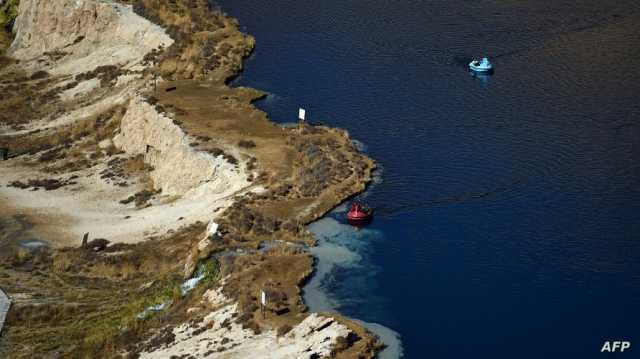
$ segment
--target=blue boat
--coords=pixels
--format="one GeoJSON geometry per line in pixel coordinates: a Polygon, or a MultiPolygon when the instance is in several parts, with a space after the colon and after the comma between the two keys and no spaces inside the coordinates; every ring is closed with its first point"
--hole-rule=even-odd
{"type": "Polygon", "coordinates": [[[489,60],[485,57],[483,57],[481,61],[475,60],[475,59],[471,62],[469,64],[469,68],[473,71],[486,73],[487,72],[491,72],[493,69],[493,67],[489,60]]]}

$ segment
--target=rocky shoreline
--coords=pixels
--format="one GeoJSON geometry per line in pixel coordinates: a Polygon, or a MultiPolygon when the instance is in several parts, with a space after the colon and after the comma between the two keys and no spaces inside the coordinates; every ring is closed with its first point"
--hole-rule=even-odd
{"type": "Polygon", "coordinates": [[[301,296],[301,286],[313,271],[313,259],[305,248],[315,241],[304,226],[366,187],[375,166],[372,160],[359,153],[344,130],[302,124],[291,129],[277,126],[251,104],[263,95],[259,90],[227,87],[227,81],[241,71],[243,60],[255,46],[253,38],[240,32],[236,21],[209,8],[208,1],[173,1],[21,0],[14,28],[15,38],[1,62],[0,147],[11,149],[8,161],[0,161],[0,248],[0,285],[14,302],[0,344],[0,354],[16,357],[136,357],[140,356],[245,357],[250,353],[286,358],[311,357],[365,358],[375,356],[383,344],[363,327],[340,316],[309,314],[301,296]],[[268,292],[269,302],[265,311],[259,310],[259,292],[268,292]],[[185,292],[185,279],[196,284],[185,292]]]}

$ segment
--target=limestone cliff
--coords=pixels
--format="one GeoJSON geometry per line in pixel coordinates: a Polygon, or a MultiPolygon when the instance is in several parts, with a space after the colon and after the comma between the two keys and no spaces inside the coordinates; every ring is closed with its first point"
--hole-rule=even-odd
{"type": "MultiPolygon", "coordinates": [[[[207,221],[214,217],[213,210],[223,208],[230,203],[230,197],[250,185],[241,162],[232,164],[220,156],[191,148],[189,137],[168,114],[161,114],[139,94],[147,92],[153,83],[148,72],[155,63],[147,56],[171,45],[173,41],[161,27],[136,14],[131,6],[105,0],[61,0],[49,1],[25,0],[20,3],[20,12],[16,25],[16,37],[8,54],[21,62],[8,68],[16,72],[28,70],[33,78],[21,79],[27,86],[16,86],[7,103],[23,102],[39,91],[37,104],[27,103],[30,117],[20,116],[10,130],[2,132],[2,125],[13,125],[0,121],[0,147],[9,146],[15,154],[30,153],[36,156],[21,158],[54,168],[75,169],[76,188],[27,197],[23,191],[0,190],[4,194],[25,208],[37,208],[44,202],[56,203],[47,213],[71,217],[63,226],[63,233],[56,236],[60,243],[68,243],[89,230],[98,230],[111,241],[139,241],[147,234],[164,232],[199,221],[207,221]],[[122,179],[117,186],[105,186],[114,161],[128,161],[140,157],[150,169],[139,178],[122,179]],[[152,193],[161,192],[156,205],[145,209],[124,207],[119,201],[146,191],[152,193]],[[40,149],[50,149],[61,154],[47,161],[38,160],[40,149]],[[120,157],[105,161],[100,158],[120,150],[120,157]],[[98,134],[106,122],[110,132],[98,134]],[[68,133],[83,134],[78,141],[68,133]],[[120,108],[123,116],[116,115],[112,108],[120,108]],[[125,226],[118,221],[124,217],[129,219],[125,226]],[[83,199],[80,193],[90,196],[91,200],[83,199]],[[181,222],[172,221],[181,216],[181,222]]],[[[6,179],[18,180],[23,168],[8,169],[6,179]]]]}
{"type": "Polygon", "coordinates": [[[129,66],[139,63],[150,50],[170,46],[174,42],[160,27],[134,14],[130,6],[120,4],[109,1],[83,0],[59,0],[53,1],[31,0],[21,0],[19,7],[19,13],[14,25],[15,38],[8,51],[8,55],[19,60],[32,60],[45,55],[56,58],[66,56],[65,65],[54,69],[53,73],[78,73],[84,71],[89,71],[98,66],[112,65],[129,66]]]}
{"type": "Polygon", "coordinates": [[[304,226],[365,187],[375,163],[357,151],[346,132],[319,126],[280,127],[251,104],[262,95],[256,90],[227,87],[225,80],[241,71],[243,59],[253,50],[253,38],[240,32],[236,21],[219,12],[212,12],[207,0],[138,0],[134,1],[86,0],[21,0],[15,26],[15,38],[7,54],[14,59],[0,58],[0,147],[10,149],[10,159],[0,162],[0,219],[12,217],[37,233],[30,237],[48,241],[24,247],[16,235],[7,248],[0,240],[0,270],[8,269],[9,276],[0,276],[0,286],[18,298],[0,342],[0,357],[124,357],[169,355],[196,348],[198,357],[209,357],[214,346],[221,357],[243,358],[258,348],[269,357],[332,356],[339,358],[373,358],[381,343],[361,327],[335,316],[309,314],[302,300],[300,286],[313,271],[313,260],[305,245],[314,241],[304,226]],[[183,268],[189,273],[209,268],[190,293],[182,292],[183,268]],[[263,290],[270,292],[267,310],[260,316],[256,295],[263,290]],[[147,321],[137,315],[150,307],[162,312],[147,321]],[[211,290],[225,297],[223,305],[206,299],[211,290]],[[219,229],[203,237],[207,223],[219,229]],[[24,293],[38,293],[37,303],[30,300],[24,293]],[[93,241],[79,241],[88,231],[93,241]]]}
{"type": "Polygon", "coordinates": [[[162,189],[164,195],[183,195],[201,185],[206,184],[208,193],[224,194],[230,195],[248,185],[245,174],[232,164],[220,157],[216,157],[204,152],[197,151],[190,147],[188,136],[168,117],[158,113],[154,107],[146,102],[140,96],[131,100],[129,107],[121,123],[120,134],[115,137],[114,141],[115,145],[132,155],[144,155],[145,162],[151,165],[153,169],[150,174],[156,187],[162,189]]]}

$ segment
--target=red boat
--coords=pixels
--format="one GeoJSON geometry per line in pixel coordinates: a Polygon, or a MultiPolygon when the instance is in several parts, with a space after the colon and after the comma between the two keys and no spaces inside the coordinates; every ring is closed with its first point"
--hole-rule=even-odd
{"type": "Polygon", "coordinates": [[[352,224],[363,224],[368,222],[372,219],[373,211],[372,209],[365,205],[356,202],[351,205],[349,212],[348,210],[347,217],[348,221],[352,224]]]}

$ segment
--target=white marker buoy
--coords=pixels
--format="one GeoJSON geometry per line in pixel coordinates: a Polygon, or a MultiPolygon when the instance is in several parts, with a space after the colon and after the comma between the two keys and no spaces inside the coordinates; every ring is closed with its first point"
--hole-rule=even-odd
{"type": "Polygon", "coordinates": [[[305,121],[305,117],[306,113],[305,109],[301,108],[299,108],[299,118],[301,121],[305,121]]]}

